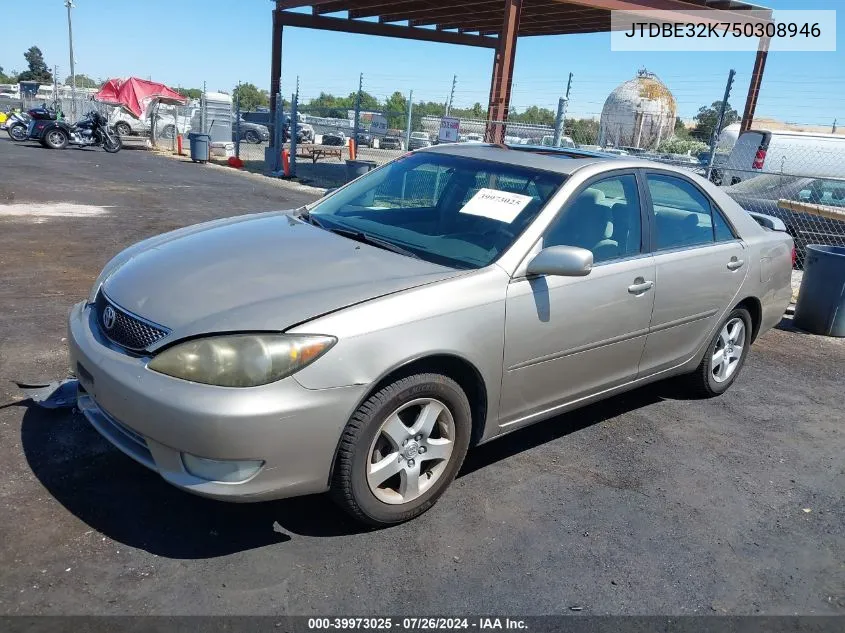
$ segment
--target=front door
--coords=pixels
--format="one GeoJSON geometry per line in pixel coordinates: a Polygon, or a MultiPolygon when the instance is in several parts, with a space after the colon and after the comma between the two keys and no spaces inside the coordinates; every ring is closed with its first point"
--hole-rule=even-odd
{"type": "Polygon", "coordinates": [[[594,257],[594,268],[584,277],[545,276],[512,279],[507,292],[504,366],[499,424],[506,426],[531,422],[533,415],[630,381],[636,377],[651,318],[654,298],[655,265],[652,257],[643,246],[643,219],[636,176],[631,172],[618,172],[588,183],[574,199],[566,205],[543,237],[543,246],[570,245],[590,249],[594,257]]]}
{"type": "Polygon", "coordinates": [[[681,176],[649,172],[646,177],[654,239],[656,274],[653,318],[640,369],[643,376],[671,368],[689,360],[708,339],[727,309],[737,302],[736,296],[748,270],[747,251],[714,203],[692,182],[681,176]]]}

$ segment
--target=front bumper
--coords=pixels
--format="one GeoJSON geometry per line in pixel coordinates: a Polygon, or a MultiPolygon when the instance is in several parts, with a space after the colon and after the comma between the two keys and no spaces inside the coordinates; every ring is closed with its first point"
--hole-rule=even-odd
{"type": "Polygon", "coordinates": [[[365,392],[365,385],[312,391],[303,387],[292,377],[261,387],[237,389],[198,384],[159,374],[146,368],[148,359],[131,356],[109,343],[98,330],[91,306],[83,303],[75,305],[69,317],[69,361],[80,382],[79,408],[95,429],[121,451],[162,476],[168,482],[191,493],[229,501],[258,501],[326,491],[334,455],[344,426],[365,392]],[[191,475],[184,467],[182,453],[218,460],[264,460],[264,466],[248,480],[237,483],[208,481],[191,475]]]}

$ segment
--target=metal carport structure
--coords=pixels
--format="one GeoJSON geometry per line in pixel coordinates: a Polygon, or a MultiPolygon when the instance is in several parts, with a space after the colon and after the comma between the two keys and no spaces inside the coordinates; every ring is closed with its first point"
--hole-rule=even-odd
{"type": "MultiPolygon", "coordinates": [[[[271,79],[271,108],[275,117],[276,99],[281,81],[283,27],[288,26],[490,48],[494,53],[488,108],[486,141],[502,142],[508,113],[517,41],[520,37],[611,31],[611,10],[637,12],[659,10],[672,12],[679,22],[710,22],[684,13],[689,11],[718,10],[720,15],[713,21],[760,22],[760,17],[751,17],[748,11],[754,9],[771,12],[765,8],[736,0],[277,0],[273,15],[271,79]],[[290,10],[311,7],[311,13],[290,10]],[[346,13],[346,17],[331,15],[338,13],[346,13]]],[[[753,119],[767,55],[768,41],[762,37],[756,56],[742,120],[742,130],[748,129],[753,119]]]]}

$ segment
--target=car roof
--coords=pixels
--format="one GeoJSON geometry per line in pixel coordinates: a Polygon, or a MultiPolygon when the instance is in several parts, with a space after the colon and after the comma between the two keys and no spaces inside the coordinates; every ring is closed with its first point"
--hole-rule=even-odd
{"type": "MultiPolygon", "coordinates": [[[[539,146],[510,146],[481,143],[444,143],[417,151],[447,154],[538,169],[570,175],[582,167],[604,161],[618,162],[618,157],[593,151],[539,146]]],[[[643,161],[637,161],[640,166],[643,161]]]]}
{"type": "Polygon", "coordinates": [[[445,143],[415,151],[439,153],[478,159],[559,173],[568,176],[586,166],[601,163],[607,163],[607,169],[627,169],[642,168],[666,172],[673,172],[688,177],[697,177],[690,169],[634,156],[621,156],[597,151],[574,148],[558,148],[542,146],[520,145],[509,146],[480,143],[445,143]]]}

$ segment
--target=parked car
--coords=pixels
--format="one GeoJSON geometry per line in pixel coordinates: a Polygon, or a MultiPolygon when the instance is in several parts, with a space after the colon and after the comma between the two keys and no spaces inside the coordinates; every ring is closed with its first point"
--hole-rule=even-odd
{"type": "Polygon", "coordinates": [[[340,132],[335,132],[331,133],[324,133],[322,136],[322,145],[338,146],[342,146],[346,145],[346,137],[344,133],[340,132]]]}
{"type": "Polygon", "coordinates": [[[483,143],[483,138],[481,134],[473,133],[466,133],[468,134],[461,135],[459,141],[465,143],[483,143]]]}
{"type": "Polygon", "coordinates": [[[266,126],[244,120],[242,116],[239,125],[233,114],[232,131],[232,140],[237,141],[238,129],[240,129],[240,139],[248,143],[258,144],[264,142],[268,142],[270,138],[270,131],[266,126]]]}
{"type": "Polygon", "coordinates": [[[403,143],[400,137],[387,135],[379,139],[379,149],[403,150],[403,143]]]}
{"type": "Polygon", "coordinates": [[[373,143],[373,137],[367,133],[363,133],[359,132],[356,138],[356,144],[360,147],[372,147],[373,143]]]}
{"type": "Polygon", "coordinates": [[[779,218],[784,224],[788,233],[793,237],[796,249],[796,267],[802,269],[807,245],[814,244],[845,246],[845,222],[819,216],[811,213],[791,211],[778,205],[778,201],[804,202],[842,210],[845,221],[845,179],[810,178],[786,176],[778,174],[764,174],[722,189],[746,210],[779,218]]]}
{"type": "Polygon", "coordinates": [[[768,173],[773,173],[799,177],[818,178],[845,178],[845,136],[834,134],[824,134],[796,132],[777,130],[750,130],[740,134],[721,170],[722,185],[731,185],[768,173]]]}
{"type": "Polygon", "coordinates": [[[424,132],[413,132],[410,134],[409,145],[410,150],[429,147],[433,145],[428,134],[424,132]]]}
{"type": "MultiPolygon", "coordinates": [[[[271,119],[271,112],[262,108],[261,110],[241,112],[242,121],[263,125],[267,129],[271,137],[273,133],[273,123],[271,119]]],[[[304,121],[304,115],[298,112],[297,119],[297,134],[298,142],[305,143],[314,143],[315,135],[314,127],[304,121]]],[[[285,142],[290,141],[290,125],[291,119],[289,114],[284,114],[284,124],[283,133],[285,142]]]]}
{"type": "Polygon", "coordinates": [[[253,501],[329,491],[356,519],[379,526],[409,520],[431,507],[458,473],[468,449],[514,430],[653,381],[683,374],[690,388],[702,396],[720,395],[736,381],[755,339],[779,322],[791,298],[791,240],[787,233],[763,229],[718,187],[682,169],[632,159],[572,158],[546,149],[510,149],[483,145],[445,144],[403,156],[300,209],[226,218],[153,237],[125,250],[106,265],[86,300],[73,307],[69,319],[70,364],[79,378],[78,407],[95,429],[126,454],[185,491],[222,500],[253,501]]]}

